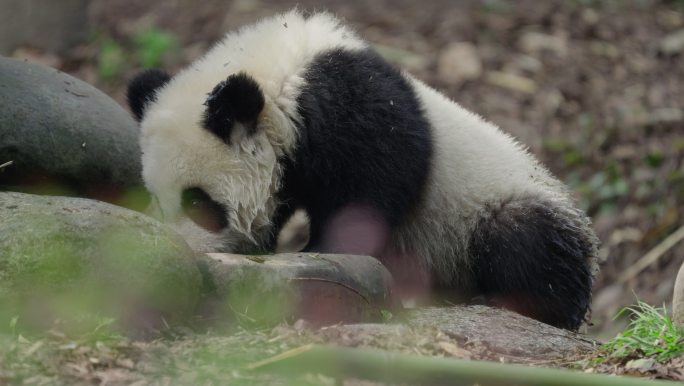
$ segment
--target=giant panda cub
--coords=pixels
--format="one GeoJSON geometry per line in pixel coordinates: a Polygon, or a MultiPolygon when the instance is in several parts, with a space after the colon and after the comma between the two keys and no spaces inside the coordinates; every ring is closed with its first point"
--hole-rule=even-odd
{"type": "Polygon", "coordinates": [[[569,191],[514,139],[415,78],[394,68],[339,20],[327,13],[304,15],[296,10],[257,22],[228,35],[201,58],[173,77],[159,70],[144,71],[131,81],[128,92],[130,108],[140,122],[144,182],[154,198],[155,211],[166,221],[173,224],[196,250],[247,253],[274,250],[277,234],[296,209],[303,209],[308,214],[310,230],[307,251],[372,255],[382,261],[393,274],[400,295],[408,297],[427,292],[446,294],[457,300],[479,298],[563,328],[578,329],[589,309],[598,242],[586,215],[575,207],[569,191]]]}

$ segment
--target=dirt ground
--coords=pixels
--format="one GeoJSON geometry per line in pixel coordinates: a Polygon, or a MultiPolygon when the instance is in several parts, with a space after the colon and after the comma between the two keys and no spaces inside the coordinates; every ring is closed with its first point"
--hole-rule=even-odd
{"type": "MultiPolygon", "coordinates": [[[[593,333],[609,337],[623,325],[610,320],[620,307],[633,303],[636,296],[651,304],[670,304],[675,274],[684,260],[684,242],[671,248],[640,274],[619,280],[627,268],[684,223],[684,3],[680,1],[631,0],[517,1],[492,0],[472,1],[349,0],[297,1],[254,0],[148,0],[92,0],[89,14],[95,32],[93,40],[57,57],[38,53],[37,57],[101,88],[123,104],[125,82],[140,68],[133,62],[124,62],[112,77],[103,78],[101,66],[105,41],[113,41],[125,49],[131,49],[135,35],[153,26],[170,33],[177,40],[177,49],[164,56],[162,66],[173,72],[202,54],[227,31],[296,5],[305,10],[328,10],[344,18],[394,62],[518,138],[577,193],[577,199],[592,217],[602,243],[603,266],[595,288],[593,333]]],[[[20,50],[15,56],[28,55],[20,50]]]]}

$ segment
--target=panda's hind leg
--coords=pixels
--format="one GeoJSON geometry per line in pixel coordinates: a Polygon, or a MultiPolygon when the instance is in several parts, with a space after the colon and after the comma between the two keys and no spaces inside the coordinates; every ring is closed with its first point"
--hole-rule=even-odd
{"type": "Polygon", "coordinates": [[[474,230],[469,245],[469,251],[473,259],[473,268],[479,291],[492,303],[518,312],[555,326],[575,330],[581,325],[589,308],[591,299],[592,271],[598,242],[590,226],[589,220],[578,209],[533,196],[523,196],[488,205],[474,230]]]}

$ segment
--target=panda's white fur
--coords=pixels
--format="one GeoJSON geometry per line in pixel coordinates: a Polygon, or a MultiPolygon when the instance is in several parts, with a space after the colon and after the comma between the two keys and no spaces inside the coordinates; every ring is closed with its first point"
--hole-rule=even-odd
{"type": "MultiPolygon", "coordinates": [[[[319,13],[306,17],[296,10],[261,21],[229,34],[203,57],[175,76],[157,91],[153,100],[146,103],[142,128],[143,176],[147,187],[155,197],[157,209],[165,220],[175,224],[194,249],[201,251],[232,251],[245,243],[259,244],[272,230],[272,220],[279,203],[276,194],[282,186],[283,170],[278,160],[296,152],[301,118],[296,101],[306,84],[304,74],[309,64],[322,52],[333,48],[353,52],[370,48],[355,33],[330,14],[319,13]],[[227,143],[202,126],[207,94],[228,76],[245,71],[259,84],[265,101],[254,135],[247,135],[247,129],[237,124],[227,143]],[[185,217],[181,209],[180,192],[188,186],[200,186],[216,201],[229,209],[230,226],[218,233],[206,231],[185,217]]],[[[566,188],[529,154],[527,150],[508,135],[408,74],[403,74],[416,95],[431,129],[433,153],[422,199],[406,220],[393,230],[389,237],[393,253],[414,257],[437,276],[434,281],[470,290],[477,286],[470,272],[472,261],[468,252],[473,230],[483,218],[492,217],[490,208],[505,205],[504,200],[533,196],[551,205],[553,216],[570,219],[570,228],[575,229],[591,243],[586,258],[592,272],[596,270],[596,242],[586,217],[574,205],[566,188]]]]}
{"type": "Polygon", "coordinates": [[[268,227],[275,207],[273,196],[279,185],[281,174],[275,159],[284,153],[293,152],[297,133],[292,121],[298,119],[296,100],[304,81],[302,75],[306,65],[319,53],[327,49],[339,47],[349,50],[363,49],[367,45],[329,13],[319,13],[305,19],[300,12],[294,10],[229,34],[202,58],[175,76],[170,83],[157,92],[156,100],[145,109],[145,118],[141,123],[141,147],[143,151],[143,176],[146,186],[156,197],[159,210],[167,221],[174,222],[193,248],[202,251],[214,251],[218,249],[231,249],[232,245],[245,239],[253,240],[253,229],[268,227]],[[265,110],[262,114],[261,131],[253,137],[238,142],[227,152],[225,144],[200,126],[207,92],[229,75],[245,70],[258,81],[266,98],[265,110]],[[182,216],[178,194],[183,186],[202,185],[213,198],[225,204],[240,203],[230,214],[236,226],[228,232],[217,235],[204,230],[182,216]]]}

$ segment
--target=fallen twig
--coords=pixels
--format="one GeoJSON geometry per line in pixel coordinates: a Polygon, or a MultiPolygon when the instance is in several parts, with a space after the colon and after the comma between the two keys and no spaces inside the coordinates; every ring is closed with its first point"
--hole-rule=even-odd
{"type": "Polygon", "coordinates": [[[618,281],[619,283],[623,283],[633,278],[646,268],[658,260],[663,254],[669,250],[679,242],[684,239],[684,225],[683,225],[653,248],[637,261],[629,267],[619,276],[618,281]]]}

